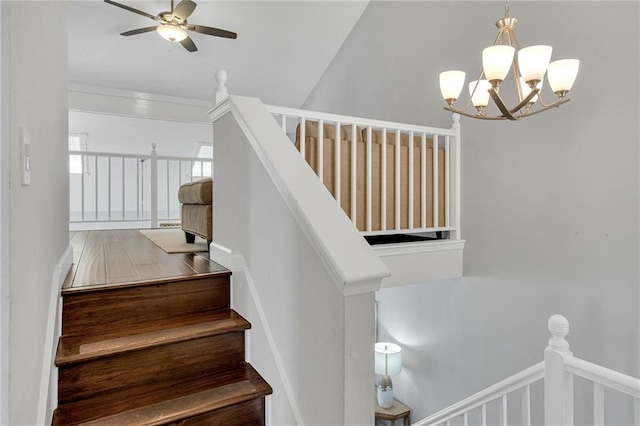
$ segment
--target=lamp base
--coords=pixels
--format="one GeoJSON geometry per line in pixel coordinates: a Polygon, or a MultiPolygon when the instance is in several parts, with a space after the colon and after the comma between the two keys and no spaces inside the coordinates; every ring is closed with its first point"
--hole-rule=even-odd
{"type": "Polygon", "coordinates": [[[389,375],[383,375],[377,387],[377,401],[379,406],[383,408],[388,408],[392,406],[394,398],[393,395],[393,391],[391,379],[389,375]]]}

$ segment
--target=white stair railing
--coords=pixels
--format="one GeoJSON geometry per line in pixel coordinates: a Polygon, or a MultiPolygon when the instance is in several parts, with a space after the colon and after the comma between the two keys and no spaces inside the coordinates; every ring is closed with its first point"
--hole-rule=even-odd
{"type": "Polygon", "coordinates": [[[545,352],[543,361],[430,416],[413,424],[413,426],[426,426],[451,425],[454,420],[466,426],[470,424],[470,412],[480,409],[478,424],[485,425],[492,424],[507,425],[508,415],[507,397],[520,389],[521,419],[518,425],[531,425],[531,402],[530,385],[540,379],[544,379],[544,416],[546,425],[573,425],[574,398],[573,393],[573,377],[578,376],[593,383],[593,425],[598,426],[605,424],[605,388],[617,391],[630,396],[633,400],[634,408],[634,425],[640,425],[640,379],[574,357],[565,338],[569,331],[569,323],[562,315],[554,315],[549,319],[548,328],[552,335],[545,352]],[[499,403],[498,419],[487,419],[487,405],[495,401],[499,403]]]}
{"type": "Polygon", "coordinates": [[[212,159],[196,157],[158,156],[155,142],[149,155],[78,151],[69,151],[70,166],[70,223],[72,228],[84,225],[96,229],[105,224],[114,223],[120,224],[131,223],[142,226],[158,227],[160,221],[180,221],[180,204],[177,197],[180,184],[212,176],[212,159]]]}
{"type": "Polygon", "coordinates": [[[460,239],[460,135],[459,116],[455,115],[452,128],[438,128],[398,123],[276,106],[267,106],[287,135],[297,143],[297,147],[303,157],[312,162],[315,172],[360,231],[365,235],[383,235],[405,233],[449,232],[449,239],[460,239]],[[306,134],[307,123],[313,121],[318,130],[312,135],[306,134]],[[325,125],[335,129],[335,136],[329,137],[325,133],[325,125]],[[314,138],[313,143],[307,147],[309,135],[314,138]],[[350,195],[342,194],[343,189],[350,195]]]}

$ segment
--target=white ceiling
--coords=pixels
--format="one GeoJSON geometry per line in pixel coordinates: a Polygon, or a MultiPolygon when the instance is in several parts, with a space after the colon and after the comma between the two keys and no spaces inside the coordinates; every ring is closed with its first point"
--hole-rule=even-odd
{"type": "MultiPolygon", "coordinates": [[[[208,36],[194,33],[190,34],[198,48],[198,52],[188,53],[180,44],[167,42],[154,32],[127,37],[118,35],[124,31],[154,25],[154,21],[98,0],[85,1],[72,1],[68,3],[69,83],[212,101],[214,94],[216,69],[225,69],[230,77],[227,85],[229,93],[262,98],[265,103],[294,107],[300,107],[316,84],[368,4],[368,1],[228,1],[194,0],[199,4],[188,21],[193,24],[216,27],[239,33],[236,40],[208,36]]],[[[121,0],[122,3],[154,15],[170,8],[170,0],[155,1],[121,0]]]]}

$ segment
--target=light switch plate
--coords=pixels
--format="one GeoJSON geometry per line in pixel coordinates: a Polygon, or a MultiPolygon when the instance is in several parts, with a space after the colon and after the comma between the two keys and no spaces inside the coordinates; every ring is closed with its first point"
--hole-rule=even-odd
{"type": "Polygon", "coordinates": [[[31,181],[30,177],[31,167],[30,144],[30,134],[27,129],[21,126],[20,141],[20,150],[21,172],[21,184],[25,186],[30,185],[31,181]]]}

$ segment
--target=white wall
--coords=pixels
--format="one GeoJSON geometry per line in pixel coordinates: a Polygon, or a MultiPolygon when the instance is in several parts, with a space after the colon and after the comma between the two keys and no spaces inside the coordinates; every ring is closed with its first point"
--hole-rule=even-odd
{"type": "MultiPolygon", "coordinates": [[[[404,347],[404,372],[394,379],[396,396],[412,408],[415,421],[540,360],[548,337],[545,320],[553,313],[563,313],[573,328],[568,337],[575,355],[634,376],[640,376],[638,149],[639,141],[639,6],[637,2],[511,2],[511,15],[521,19],[515,31],[522,46],[547,42],[554,46],[554,58],[577,57],[583,62],[569,104],[521,122],[486,122],[462,118],[462,238],[467,240],[464,256],[464,279],[379,290],[379,340],[395,340],[404,347]]],[[[475,77],[481,66],[481,49],[495,38],[494,22],[503,16],[503,2],[372,2],[306,103],[304,108],[445,127],[451,122],[439,92],[438,73],[456,67],[475,77]]],[[[613,401],[608,408],[614,416],[610,424],[628,422],[630,411],[613,401]]],[[[585,421],[582,410],[577,416],[577,423],[585,421]]]]}
{"type": "Polygon", "coordinates": [[[9,364],[9,425],[35,425],[42,362],[49,307],[49,299],[53,270],[68,246],[68,181],[67,136],[68,132],[67,77],[66,5],[60,2],[11,2],[10,7],[10,138],[1,142],[10,146],[10,236],[10,288],[11,296],[9,364]],[[31,133],[31,186],[20,186],[20,163],[19,142],[20,126],[25,126],[31,133]]]}
{"type": "Polygon", "coordinates": [[[201,142],[212,143],[211,123],[192,123],[98,113],[79,111],[69,111],[69,133],[87,133],[87,150],[91,151],[148,155],[151,151],[151,144],[156,142],[158,155],[163,156],[192,156],[197,143],[201,142]]]}

